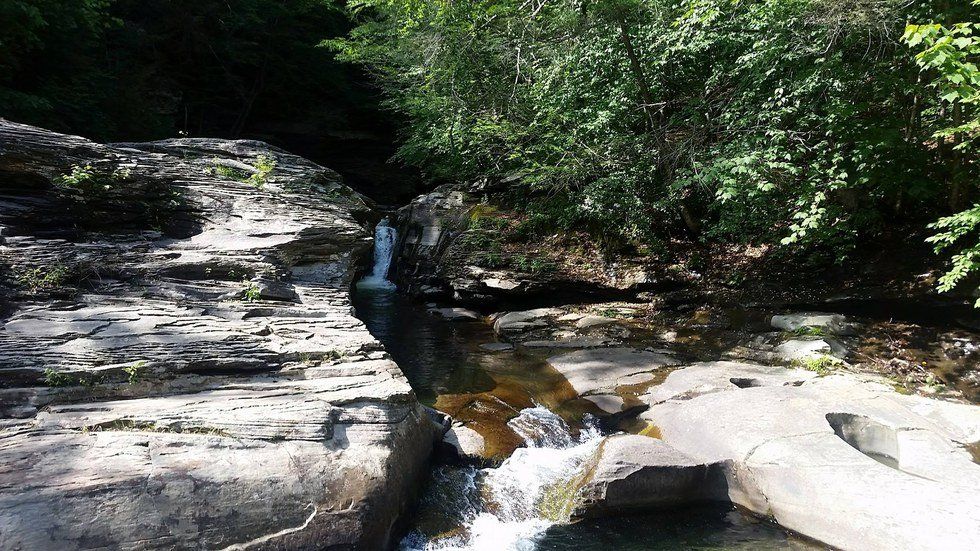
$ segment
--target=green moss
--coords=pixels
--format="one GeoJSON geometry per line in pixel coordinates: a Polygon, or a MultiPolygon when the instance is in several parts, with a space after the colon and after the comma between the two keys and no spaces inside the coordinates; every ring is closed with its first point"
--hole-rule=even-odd
{"type": "Polygon", "coordinates": [[[795,367],[804,369],[818,373],[820,375],[827,375],[843,365],[843,361],[835,357],[828,355],[819,355],[795,360],[791,363],[795,367]]]}

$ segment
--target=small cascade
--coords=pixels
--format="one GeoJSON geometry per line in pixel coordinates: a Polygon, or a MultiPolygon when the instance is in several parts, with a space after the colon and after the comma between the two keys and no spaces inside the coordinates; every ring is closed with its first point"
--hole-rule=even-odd
{"type": "Polygon", "coordinates": [[[375,239],[372,272],[357,283],[358,288],[395,289],[395,284],[387,279],[388,272],[392,261],[397,234],[396,228],[390,226],[387,217],[376,226],[375,233],[375,239]]]}
{"type": "Polygon", "coordinates": [[[430,550],[530,550],[535,548],[535,543],[552,525],[567,522],[574,492],[574,481],[581,471],[586,460],[593,456],[601,440],[601,434],[597,428],[590,426],[581,431],[578,439],[573,436],[567,424],[557,415],[542,407],[523,409],[509,424],[525,441],[527,447],[518,449],[498,467],[479,470],[472,468],[457,470],[453,476],[444,472],[442,476],[455,479],[458,492],[469,497],[453,504],[461,527],[445,537],[428,538],[417,532],[408,535],[401,543],[401,551],[430,550]]]}

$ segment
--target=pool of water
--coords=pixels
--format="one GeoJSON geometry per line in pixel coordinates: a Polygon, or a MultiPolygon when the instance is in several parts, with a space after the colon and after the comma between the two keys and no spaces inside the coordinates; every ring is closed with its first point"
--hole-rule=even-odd
{"type": "Polygon", "coordinates": [[[627,551],[645,549],[816,549],[775,525],[725,505],[571,523],[553,495],[562,482],[572,478],[601,436],[590,414],[590,403],[577,399],[567,382],[544,361],[550,351],[515,350],[492,353],[479,345],[498,341],[489,325],[480,321],[447,321],[429,314],[424,306],[384,287],[360,289],[354,296],[355,311],[402,368],[421,401],[476,429],[486,438],[489,451],[500,464],[483,470],[470,466],[436,465],[400,549],[577,550],[627,551]]]}

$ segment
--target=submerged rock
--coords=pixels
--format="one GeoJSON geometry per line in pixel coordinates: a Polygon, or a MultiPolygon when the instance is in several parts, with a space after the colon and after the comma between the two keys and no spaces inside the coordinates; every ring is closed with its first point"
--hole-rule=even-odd
{"type": "Polygon", "coordinates": [[[445,308],[431,308],[428,310],[431,314],[450,320],[461,320],[465,319],[474,320],[478,320],[482,319],[482,315],[478,312],[464,308],[452,307],[445,308]]]}
{"type": "Polygon", "coordinates": [[[698,462],[724,464],[728,497],[733,502],[774,519],[784,527],[841,549],[870,550],[903,549],[974,549],[980,540],[980,465],[974,462],[966,447],[980,440],[980,407],[898,394],[888,385],[871,378],[843,374],[821,377],[802,371],[727,362],[711,362],[674,371],[644,398],[651,407],[640,417],[657,426],[665,442],[698,462]]]}
{"type": "Polygon", "coordinates": [[[370,247],[372,213],[360,196],[341,184],[335,173],[260,142],[186,139],[111,147],[0,120],[0,184],[5,187],[0,220],[5,227],[2,254],[7,317],[0,321],[0,370],[5,384],[0,393],[0,548],[37,550],[126,548],[379,549],[389,544],[393,526],[425,474],[435,430],[399,369],[351,312],[348,291],[357,263],[370,247]],[[261,159],[275,167],[262,180],[234,167],[261,159]]]}

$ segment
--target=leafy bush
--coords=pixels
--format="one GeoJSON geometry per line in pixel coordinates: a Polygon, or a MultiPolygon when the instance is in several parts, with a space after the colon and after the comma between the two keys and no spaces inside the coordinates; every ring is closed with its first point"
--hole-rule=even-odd
{"type": "Polygon", "coordinates": [[[351,15],[361,23],[346,40],[328,41],[342,59],[363,64],[381,80],[390,105],[408,121],[398,158],[422,167],[434,179],[500,182],[508,187],[510,200],[528,216],[515,232],[523,236],[575,229],[590,232],[610,251],[662,247],[680,235],[704,241],[767,243],[839,259],[893,222],[924,225],[944,212],[937,206],[975,196],[978,175],[974,151],[968,145],[976,130],[948,120],[972,121],[976,106],[959,99],[959,116],[944,91],[938,98],[931,90],[938,71],[952,60],[964,61],[950,82],[960,95],[968,78],[961,70],[974,62],[973,26],[939,32],[931,25],[919,45],[936,44],[939,53],[914,60],[900,38],[907,21],[931,21],[970,16],[970,5],[890,0],[635,0],[556,2],[419,2],[412,0],[361,0],[348,3],[351,15]],[[969,50],[956,58],[948,49],[969,50]]]}

